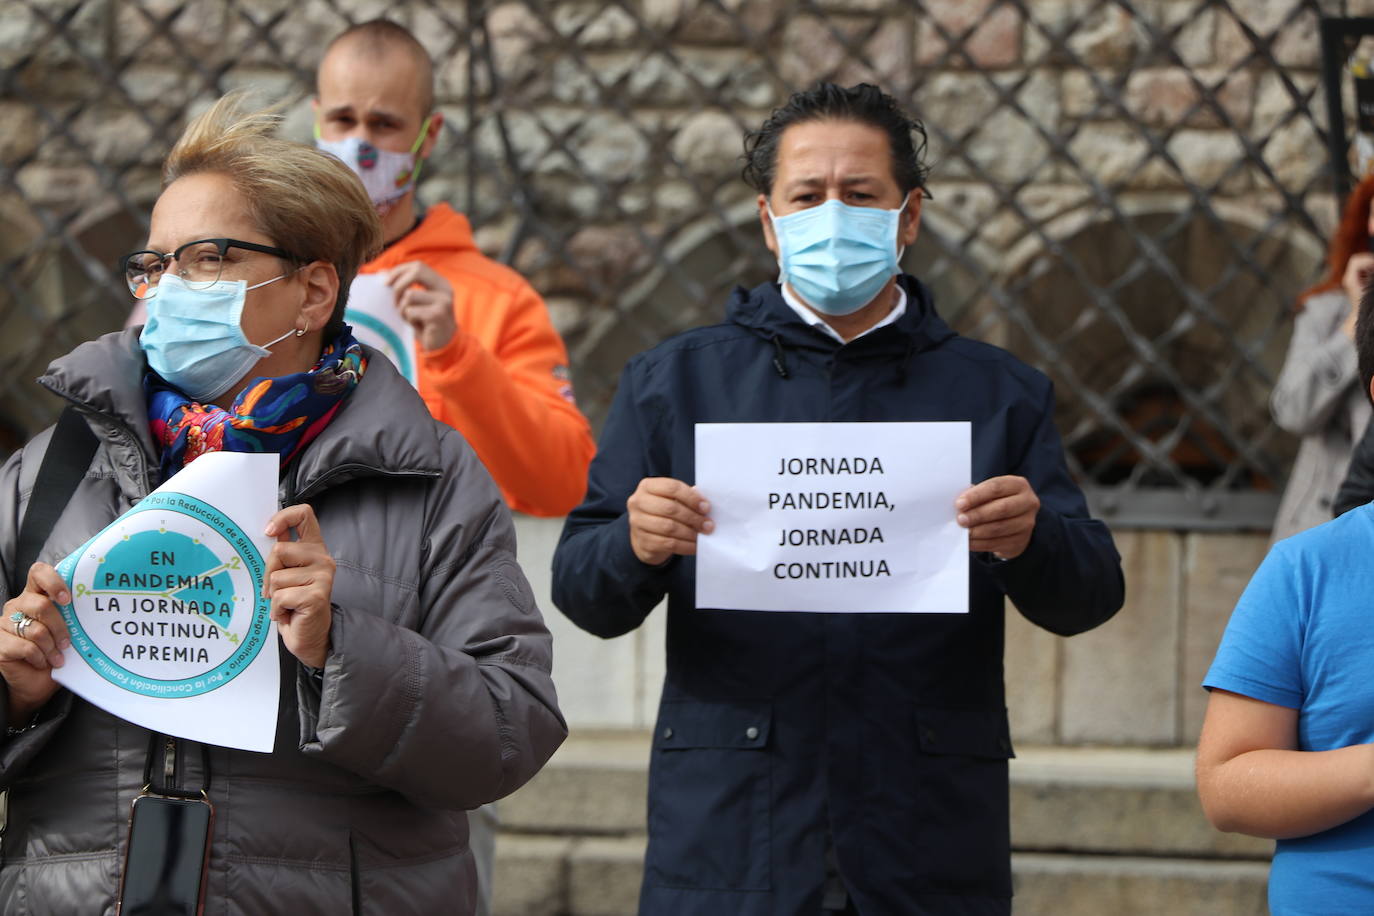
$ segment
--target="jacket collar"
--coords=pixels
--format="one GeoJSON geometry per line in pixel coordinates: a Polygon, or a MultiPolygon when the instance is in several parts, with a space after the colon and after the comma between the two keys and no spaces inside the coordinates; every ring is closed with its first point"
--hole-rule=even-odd
{"type": "Polygon", "coordinates": [[[434,478],[443,474],[440,440],[441,425],[432,418],[420,397],[384,355],[364,344],[368,362],[365,375],[325,429],[311,442],[286,472],[291,482],[287,494],[294,500],[302,500],[326,488],[360,477],[377,476],[434,478]]]}
{"type": "Polygon", "coordinates": [[[917,277],[901,274],[897,280],[907,295],[907,309],[897,322],[843,345],[836,340],[802,321],[783,300],[779,284],[775,282],[766,283],[749,290],[737,287],[727,308],[729,320],[790,348],[818,350],[832,352],[850,346],[856,352],[871,351],[876,354],[920,352],[934,347],[956,335],[936,313],[929,289],[917,277]]]}
{"type": "Polygon", "coordinates": [[[144,453],[156,466],[157,451],[152,440],[147,417],[147,409],[142,386],[142,378],[147,369],[146,359],[139,344],[140,328],[130,328],[83,343],[67,354],[53,361],[38,383],[68,401],[94,414],[106,425],[113,424],[131,432],[144,453]]]}
{"type": "Polygon", "coordinates": [[[436,258],[450,257],[457,251],[477,251],[470,224],[467,218],[443,202],[429,207],[418,225],[393,243],[374,259],[365,265],[366,271],[377,271],[391,268],[413,260],[432,261],[436,258]]]}
{"type": "MultiPolygon", "coordinates": [[[[385,356],[365,346],[369,365],[360,383],[328,425],[287,470],[288,496],[301,499],[335,484],[364,476],[438,476],[443,472],[438,428],[422,402],[385,356]]],[[[133,328],[88,341],[52,363],[38,383],[109,424],[115,424],[131,431],[154,467],[158,452],[151,440],[142,380],[148,365],[138,341],[140,328],[133,328]]]]}

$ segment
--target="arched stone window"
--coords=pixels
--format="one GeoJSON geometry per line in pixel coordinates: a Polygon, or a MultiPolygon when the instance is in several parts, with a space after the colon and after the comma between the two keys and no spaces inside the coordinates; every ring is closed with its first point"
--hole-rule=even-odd
{"type": "Polygon", "coordinates": [[[1046,227],[1054,248],[1032,238],[1009,252],[1003,287],[1010,309],[984,301],[969,314],[984,318],[998,310],[1003,345],[1049,374],[1056,384],[1058,423],[1074,470],[1100,513],[1115,521],[1135,525],[1176,524],[1180,515],[1192,514],[1201,525],[1263,527],[1271,517],[1295,444],[1270,419],[1269,396],[1287,345],[1295,296],[1318,272],[1323,254],[1305,234],[1291,239],[1272,232],[1261,214],[1238,206],[1218,205],[1218,221],[1161,203],[1126,208],[1126,221],[1102,221],[1087,213],[1070,214],[1046,227]]]}

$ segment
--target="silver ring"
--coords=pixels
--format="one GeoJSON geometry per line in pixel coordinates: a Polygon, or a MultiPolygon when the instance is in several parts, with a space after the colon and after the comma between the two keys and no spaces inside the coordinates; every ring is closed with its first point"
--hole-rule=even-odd
{"type": "Polygon", "coordinates": [[[25,615],[15,625],[15,634],[21,638],[27,639],[26,632],[29,627],[35,622],[35,618],[25,615]]]}

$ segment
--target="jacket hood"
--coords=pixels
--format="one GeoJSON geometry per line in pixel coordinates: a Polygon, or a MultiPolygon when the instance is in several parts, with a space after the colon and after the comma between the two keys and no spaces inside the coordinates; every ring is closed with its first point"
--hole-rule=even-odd
{"type": "MultiPolygon", "coordinates": [[[[783,299],[778,282],[768,282],[749,290],[736,286],[727,307],[727,320],[754,331],[763,337],[790,348],[833,350],[840,346],[839,342],[802,321],[783,299]]],[[[852,343],[869,347],[894,347],[913,353],[929,349],[956,335],[936,313],[930,291],[920,280],[913,276],[902,274],[896,278],[907,295],[907,307],[903,315],[888,328],[852,343]]]]}
{"type": "Polygon", "coordinates": [[[421,260],[429,263],[465,251],[477,251],[469,220],[446,203],[438,203],[429,208],[421,221],[416,227],[386,248],[378,257],[366,264],[367,272],[387,269],[412,260],[421,260]]]}
{"type": "MultiPolygon", "coordinates": [[[[301,498],[322,486],[361,476],[438,476],[442,471],[439,428],[412,387],[400,375],[388,359],[365,345],[368,363],[364,377],[327,426],[288,469],[292,493],[301,498]]],[[[132,328],[88,341],[52,363],[38,383],[93,415],[96,423],[125,427],[132,432],[151,461],[159,453],[151,438],[142,381],[148,366],[139,342],[140,328],[132,328]]]]}
{"type": "Polygon", "coordinates": [[[106,424],[113,423],[130,430],[147,456],[158,454],[151,438],[142,381],[147,368],[146,358],[139,343],[141,326],[105,335],[84,343],[52,362],[38,383],[64,399],[98,416],[106,424]]]}

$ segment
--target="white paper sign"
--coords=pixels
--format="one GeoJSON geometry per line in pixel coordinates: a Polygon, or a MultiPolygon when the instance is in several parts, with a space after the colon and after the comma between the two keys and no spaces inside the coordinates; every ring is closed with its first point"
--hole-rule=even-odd
{"type": "Polygon", "coordinates": [[[261,533],[277,507],[278,455],[214,452],[202,455],[56,566],[70,588],[73,602],[61,609],[73,641],[53,678],[92,703],[128,721],[162,733],[217,745],[269,753],[273,748],[277,716],[279,676],[277,631],[262,591],[265,560],[273,542],[261,533]]]}
{"type": "Polygon", "coordinates": [[[354,335],[359,342],[369,345],[380,351],[394,363],[402,376],[418,388],[417,351],[413,327],[401,317],[395,306],[394,292],[386,283],[383,274],[358,274],[351,285],[344,320],[352,326],[354,335]]]}
{"type": "Polygon", "coordinates": [[[956,521],[954,501],[971,482],[970,424],[966,422],[922,423],[785,423],[696,425],[696,487],[710,503],[715,531],[697,537],[697,607],[769,611],[966,613],[968,609],[968,536],[956,521]]]}

